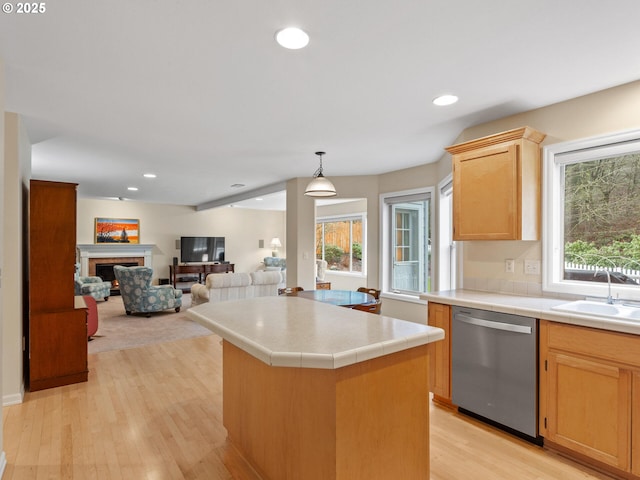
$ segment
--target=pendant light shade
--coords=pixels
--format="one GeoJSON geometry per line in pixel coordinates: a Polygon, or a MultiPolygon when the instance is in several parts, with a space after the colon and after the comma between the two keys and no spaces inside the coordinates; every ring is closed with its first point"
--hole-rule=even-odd
{"type": "Polygon", "coordinates": [[[330,180],[323,176],[322,157],[326,152],[316,152],[314,153],[320,157],[320,165],[314,174],[313,179],[307,186],[304,194],[311,197],[329,197],[337,195],[336,189],[330,180]]]}

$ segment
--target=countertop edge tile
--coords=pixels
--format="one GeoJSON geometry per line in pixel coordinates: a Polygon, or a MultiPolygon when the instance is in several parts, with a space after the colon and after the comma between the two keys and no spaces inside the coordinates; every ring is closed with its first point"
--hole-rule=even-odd
{"type": "Polygon", "coordinates": [[[270,359],[270,365],[276,367],[302,367],[302,356],[301,352],[273,352],[270,359]]]}
{"type": "Polygon", "coordinates": [[[334,368],[339,368],[357,363],[357,355],[355,351],[349,350],[350,351],[345,351],[334,354],[334,368]]]}
{"type": "Polygon", "coordinates": [[[335,368],[334,359],[334,355],[330,354],[306,353],[301,353],[301,362],[300,366],[303,368],[333,369],[335,368]]]}
{"type": "Polygon", "coordinates": [[[401,339],[397,339],[393,340],[383,341],[381,345],[383,350],[384,355],[395,353],[409,348],[407,338],[403,338],[401,339]]]}
{"type": "Polygon", "coordinates": [[[407,348],[411,348],[423,345],[437,340],[444,339],[444,330],[434,327],[434,330],[431,331],[425,334],[425,333],[418,334],[405,337],[407,348]],[[433,335],[436,335],[435,339],[433,335]]]}
{"type": "Polygon", "coordinates": [[[369,345],[355,349],[357,363],[373,359],[384,355],[384,351],[383,347],[381,343],[377,343],[375,344],[369,345]]]}
{"type": "Polygon", "coordinates": [[[365,361],[390,353],[440,340],[445,336],[439,329],[423,324],[418,324],[389,317],[376,316],[294,297],[258,297],[244,300],[202,304],[187,309],[188,317],[201,324],[227,341],[269,365],[275,366],[335,369],[365,361]]]}

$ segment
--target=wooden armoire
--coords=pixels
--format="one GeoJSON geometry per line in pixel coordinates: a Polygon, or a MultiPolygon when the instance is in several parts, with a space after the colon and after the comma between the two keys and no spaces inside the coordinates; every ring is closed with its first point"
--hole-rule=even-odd
{"type": "Polygon", "coordinates": [[[85,381],[88,375],[87,360],[87,311],[83,303],[74,297],[74,281],[76,250],[76,184],[35,180],[31,180],[29,200],[29,260],[28,290],[29,294],[29,330],[28,334],[29,352],[29,389],[33,391],[85,381]]]}

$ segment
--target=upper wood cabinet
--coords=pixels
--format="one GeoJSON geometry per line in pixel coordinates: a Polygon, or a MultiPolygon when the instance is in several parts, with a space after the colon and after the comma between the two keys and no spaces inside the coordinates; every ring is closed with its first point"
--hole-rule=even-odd
{"type": "Polygon", "coordinates": [[[540,144],[546,135],[527,126],[448,147],[445,149],[452,154],[453,166],[453,240],[538,240],[540,236],[541,178],[540,144]]]}

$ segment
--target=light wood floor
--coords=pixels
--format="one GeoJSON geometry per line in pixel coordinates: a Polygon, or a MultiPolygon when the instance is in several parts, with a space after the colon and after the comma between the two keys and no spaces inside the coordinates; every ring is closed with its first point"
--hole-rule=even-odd
{"type": "MultiPolygon", "coordinates": [[[[256,476],[227,442],[221,419],[221,348],[219,336],[203,337],[126,350],[99,353],[89,356],[89,382],[27,394],[24,404],[3,408],[4,448],[9,463],[2,480],[57,479],[89,480],[93,479],[202,480],[235,479],[256,480],[256,476]]],[[[544,479],[581,480],[609,478],[554,454],[434,405],[431,409],[431,480],[496,479],[540,480],[544,479]]]]}

